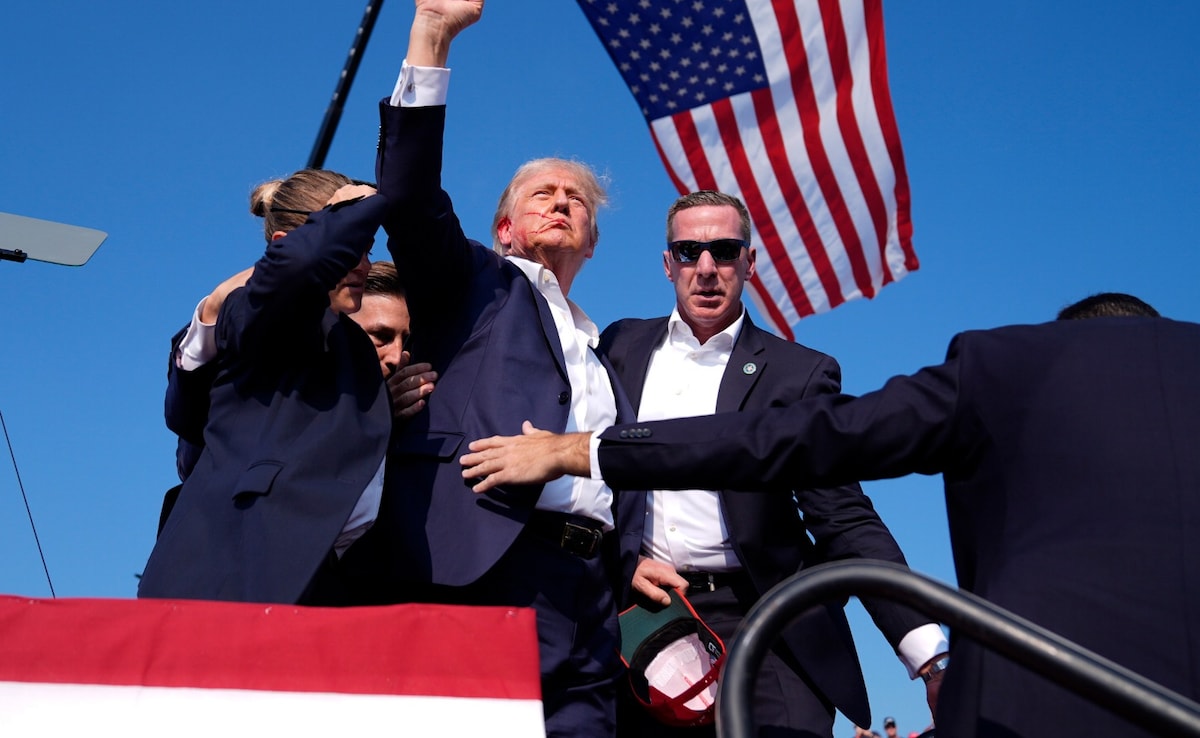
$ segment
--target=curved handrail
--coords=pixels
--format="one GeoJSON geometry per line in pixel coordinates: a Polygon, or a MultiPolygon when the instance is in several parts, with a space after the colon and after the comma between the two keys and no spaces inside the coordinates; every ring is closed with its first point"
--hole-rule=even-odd
{"type": "Polygon", "coordinates": [[[717,700],[717,734],[723,738],[749,738],[756,734],[751,705],[755,679],[767,652],[780,632],[807,609],[821,602],[852,596],[873,596],[897,601],[951,627],[957,637],[967,637],[1148,730],[1164,735],[1200,737],[1200,705],[1136,673],[973,594],[959,590],[898,565],[885,561],[859,560],[828,563],[796,574],[770,590],[750,609],[730,643],[717,700]]]}

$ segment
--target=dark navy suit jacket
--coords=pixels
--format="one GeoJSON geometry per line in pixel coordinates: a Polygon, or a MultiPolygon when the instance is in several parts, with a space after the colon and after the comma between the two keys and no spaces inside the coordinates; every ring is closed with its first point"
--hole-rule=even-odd
{"type": "Polygon", "coordinates": [[[203,450],[163,528],[139,585],[138,596],[293,603],[299,600],[384,457],[391,423],[390,402],[380,374],[376,352],[368,337],[352,320],[329,311],[328,293],[359,261],[380,226],[387,202],[378,196],[330,208],[313,215],[307,224],[270,244],[246,285],[230,293],[217,320],[218,368],[210,393],[191,387],[178,371],[169,374],[168,426],[191,435],[205,413],[203,450]]]}
{"type": "MultiPolygon", "coordinates": [[[[853,557],[878,558],[902,564],[906,562],[896,542],[856,483],[833,489],[795,490],[805,517],[800,517],[791,496],[772,491],[740,492],[719,490],[731,542],[759,595],[803,568],[825,561],[853,557]]],[[[718,390],[716,412],[732,412],[786,406],[805,398],[840,391],[840,368],[833,358],[796,343],[785,341],[760,329],[746,316],[718,390]]],[[[784,633],[785,642],[809,678],[839,710],[859,726],[871,724],[865,686],[844,612],[837,602],[809,612],[784,633]]],[[[629,319],[616,322],[603,332],[600,351],[611,361],[635,408],[639,406],[652,352],[667,338],[668,318],[629,319]]],[[[931,621],[911,611],[886,603],[867,601],[867,608],[893,647],[912,629],[931,621]]]]}
{"type": "MultiPolygon", "coordinates": [[[[388,218],[389,249],[400,272],[413,276],[408,283],[408,302],[420,355],[438,372],[439,380],[425,410],[412,419],[393,442],[380,525],[370,536],[388,551],[389,571],[406,580],[456,586],[469,585],[487,572],[508,549],[529,518],[543,486],[509,486],[477,496],[463,480],[459,460],[469,441],[494,435],[519,435],[524,419],[543,429],[560,432],[566,428],[571,396],[561,344],[547,303],[517,266],[464,235],[440,180],[444,107],[396,108],[384,102],[381,106],[381,144],[377,167],[378,187],[394,206],[388,218]]],[[[632,575],[637,550],[626,551],[621,566],[611,563],[615,586],[624,586],[632,575]]],[[[617,382],[613,380],[619,418],[630,421],[634,417],[617,382]]]]}
{"type": "MultiPolygon", "coordinates": [[[[952,546],[960,586],[1070,639],[1197,701],[1200,695],[1200,473],[1200,325],[1163,319],[1098,318],[964,333],[953,339],[945,363],[888,382],[882,389],[859,398],[820,397],[791,408],[637,425],[652,430],[647,438],[621,438],[621,427],[606,431],[600,449],[600,467],[614,484],[701,486],[720,483],[743,488],[841,483],[915,473],[943,473],[952,546]]],[[[937,715],[938,732],[953,736],[1144,735],[1113,716],[966,640],[955,638],[937,715]]]]}

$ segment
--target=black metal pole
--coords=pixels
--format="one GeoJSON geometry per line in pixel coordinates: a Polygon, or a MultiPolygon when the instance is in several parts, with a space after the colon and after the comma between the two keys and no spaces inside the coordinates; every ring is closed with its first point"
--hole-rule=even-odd
{"type": "Polygon", "coordinates": [[[368,0],[364,15],[356,34],[315,142],[307,164],[307,168],[322,168],[342,114],[345,100],[348,95],[381,7],[384,0],[368,0]]]}
{"type": "Polygon", "coordinates": [[[754,681],[769,649],[783,629],[811,606],[851,595],[884,597],[908,606],[951,627],[957,637],[967,637],[1156,734],[1200,738],[1200,707],[1197,703],[1029,621],[1019,617],[971,593],[961,591],[897,565],[881,561],[845,561],[821,565],[787,579],[765,594],[750,610],[729,645],[717,699],[717,733],[720,738],[750,738],[757,735],[752,713],[754,681]]]}

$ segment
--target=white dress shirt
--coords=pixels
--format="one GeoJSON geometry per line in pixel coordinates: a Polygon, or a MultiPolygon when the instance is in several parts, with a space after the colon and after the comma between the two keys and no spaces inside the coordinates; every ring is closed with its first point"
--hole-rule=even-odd
{"type": "MultiPolygon", "coordinates": [[[[652,354],[644,383],[638,421],[647,421],[714,414],[721,380],[744,319],[744,315],[702,345],[675,309],[669,319],[666,339],[652,354]]],[[[679,571],[727,572],[742,569],[730,540],[719,493],[711,490],[655,490],[647,492],[646,521],[642,546],[644,554],[658,561],[670,563],[679,571]]]]}

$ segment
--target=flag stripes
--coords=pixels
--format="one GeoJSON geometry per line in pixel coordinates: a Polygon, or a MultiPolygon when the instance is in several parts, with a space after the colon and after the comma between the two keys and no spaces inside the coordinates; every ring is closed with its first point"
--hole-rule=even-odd
{"type": "Polygon", "coordinates": [[[759,247],[758,271],[748,294],[772,328],[789,339],[798,320],[860,296],[874,297],[880,288],[919,267],[911,245],[908,184],[887,83],[880,0],[578,0],[640,105],[671,181],[681,193],[712,188],[739,196],[751,211],[754,243],[759,247]]]}

